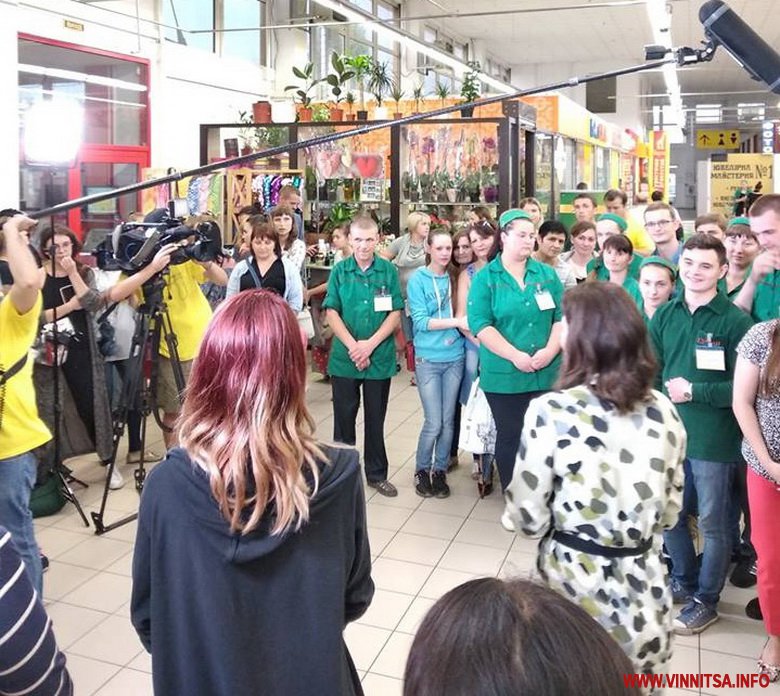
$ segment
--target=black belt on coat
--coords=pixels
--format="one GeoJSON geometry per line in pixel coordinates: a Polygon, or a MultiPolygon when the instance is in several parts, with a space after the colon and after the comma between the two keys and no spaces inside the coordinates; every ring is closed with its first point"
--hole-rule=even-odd
{"type": "Polygon", "coordinates": [[[611,558],[617,558],[639,556],[644,554],[652,548],[652,540],[642,540],[637,547],[632,547],[603,546],[592,541],[584,539],[568,532],[560,531],[555,531],[552,536],[555,541],[565,546],[581,552],[611,558]]]}

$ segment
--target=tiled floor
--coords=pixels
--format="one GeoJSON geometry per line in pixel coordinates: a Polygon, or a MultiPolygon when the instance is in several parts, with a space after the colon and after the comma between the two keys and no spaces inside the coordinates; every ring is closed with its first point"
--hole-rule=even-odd
{"type": "MultiPolygon", "coordinates": [[[[368,696],[398,696],[406,657],[418,623],[438,597],[458,584],[481,575],[528,575],[534,565],[535,543],[503,531],[498,521],[503,506],[497,494],[479,501],[470,473],[469,457],[461,455],[461,466],[448,477],[453,496],[444,500],[422,499],[415,495],[412,484],[416,443],[422,417],[418,394],[404,372],[394,380],[386,426],[386,438],[391,467],[391,479],[400,489],[398,498],[386,499],[367,488],[368,523],[374,564],[373,575],[377,589],[373,604],[364,616],[346,629],[346,638],[368,696]]],[[[60,646],[65,649],[78,696],[144,696],[151,693],[151,663],[129,622],[130,575],[135,522],[97,537],[93,527],[85,528],[70,504],[56,516],[36,520],[37,539],[52,562],[44,581],[44,596],[60,646]]],[[[744,617],[743,607],[755,592],[727,586],[721,606],[722,620],[699,637],[677,638],[671,671],[685,673],[751,673],[764,640],[763,626],[744,617]]],[[[88,512],[99,509],[103,471],[90,456],[73,464],[76,474],[91,485],[77,496],[88,512]]],[[[323,438],[332,436],[332,416],[329,386],[313,377],[307,398],[323,438]]],[[[106,525],[137,510],[138,496],[129,480],[123,490],[110,492],[106,525]]],[[[161,449],[159,431],[155,430],[153,448],[161,449]]],[[[132,468],[121,465],[127,479],[132,478],[132,468]]],[[[723,694],[752,693],[731,688],[723,694]]],[[[666,691],[673,696],[690,691],[666,691]]]]}

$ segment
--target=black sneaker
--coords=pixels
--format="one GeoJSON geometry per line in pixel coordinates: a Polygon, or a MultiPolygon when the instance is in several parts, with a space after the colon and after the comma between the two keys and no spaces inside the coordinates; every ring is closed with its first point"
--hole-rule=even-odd
{"type": "Polygon", "coordinates": [[[42,572],[46,572],[49,568],[50,562],[49,564],[49,560],[47,556],[41,553],[40,555],[40,559],[42,568],[42,572]]]}
{"type": "Polygon", "coordinates": [[[446,472],[442,471],[433,471],[431,475],[432,494],[437,498],[447,498],[450,494],[450,489],[446,481],[446,472]]]}
{"type": "Polygon", "coordinates": [[[734,569],[730,577],[730,582],[735,586],[741,588],[747,588],[752,587],[757,583],[756,571],[756,561],[749,559],[741,559],[734,569]]]}
{"type": "Polygon", "coordinates": [[[415,490],[418,495],[425,498],[433,497],[434,493],[432,486],[430,474],[427,470],[420,470],[415,473],[415,490]]]}
{"type": "Polygon", "coordinates": [[[745,608],[745,614],[750,618],[754,620],[762,620],[763,618],[762,610],[761,609],[758,598],[756,597],[748,602],[745,608]]]}

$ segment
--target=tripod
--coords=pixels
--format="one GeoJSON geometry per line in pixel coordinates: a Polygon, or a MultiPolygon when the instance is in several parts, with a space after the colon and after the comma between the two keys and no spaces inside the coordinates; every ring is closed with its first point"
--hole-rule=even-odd
{"type": "Polygon", "coordinates": [[[113,420],[112,453],[108,463],[107,474],[99,511],[91,513],[97,536],[110,531],[136,519],[138,513],[134,513],[106,526],[104,519],[111,478],[115,467],[119,445],[125,430],[128,412],[134,407],[140,392],[142,422],[140,459],[134,473],[135,488],[138,492],[142,491],[146,475],[145,462],[146,422],[149,414],[153,414],[158,425],[163,429],[168,429],[160,417],[156,401],[159,366],[159,349],[161,340],[165,339],[177,389],[181,396],[185,386],[185,382],[178,354],[176,337],[173,332],[169,314],[163,299],[167,269],[145,282],[142,288],[144,300],[138,311],[138,317],[131,345],[129,361],[113,420]],[[151,372],[148,380],[144,380],[144,361],[147,354],[151,357],[151,372]]]}

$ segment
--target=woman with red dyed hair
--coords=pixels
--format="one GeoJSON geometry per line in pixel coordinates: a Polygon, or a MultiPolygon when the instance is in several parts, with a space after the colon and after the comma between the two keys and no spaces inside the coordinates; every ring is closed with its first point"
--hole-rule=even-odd
{"type": "Polygon", "coordinates": [[[150,472],[141,501],[133,566],[132,621],[146,649],[152,654],[154,693],[216,696],[242,694],[363,694],[342,635],[344,626],[365,613],[373,594],[363,491],[355,449],[323,446],[314,439],[315,424],[305,404],[306,360],[296,317],[281,297],[268,291],[251,290],[228,299],[215,313],[196,358],[177,428],[181,444],[150,472]]]}

